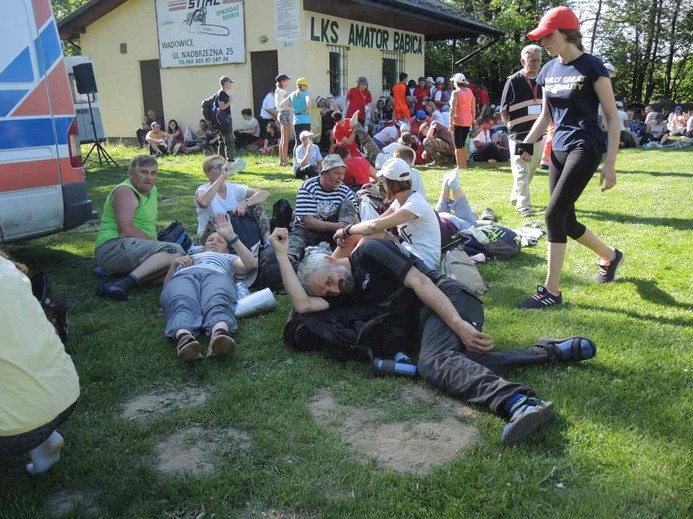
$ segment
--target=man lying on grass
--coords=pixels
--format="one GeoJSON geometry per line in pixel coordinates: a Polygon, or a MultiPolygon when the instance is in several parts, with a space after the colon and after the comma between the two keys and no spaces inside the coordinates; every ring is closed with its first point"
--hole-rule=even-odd
{"type": "Polygon", "coordinates": [[[501,438],[505,445],[517,444],[554,418],[553,402],[541,401],[529,387],[500,378],[499,373],[520,365],[581,361],[594,357],[597,349],[593,342],[583,337],[574,337],[564,340],[542,339],[530,348],[494,352],[491,337],[481,331],[481,325],[465,321],[465,305],[479,304],[459,283],[431,269],[394,242],[376,239],[364,242],[346,258],[338,259],[317,254],[306,257],[295,273],[287,256],[289,231],[277,227],[270,237],[280,267],[283,283],[295,311],[300,314],[320,312],[331,308],[384,303],[403,286],[415,292],[414,305],[407,314],[418,316],[418,336],[420,343],[418,357],[418,370],[422,377],[434,386],[463,401],[487,406],[495,413],[507,419],[501,438]]]}

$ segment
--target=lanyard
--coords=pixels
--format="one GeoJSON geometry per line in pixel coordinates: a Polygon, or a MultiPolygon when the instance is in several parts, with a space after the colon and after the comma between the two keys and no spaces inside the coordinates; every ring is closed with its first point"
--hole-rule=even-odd
{"type": "Polygon", "coordinates": [[[533,85],[530,79],[523,75],[524,78],[532,92],[533,96],[533,104],[537,104],[537,89],[536,78],[534,83],[533,85]]]}

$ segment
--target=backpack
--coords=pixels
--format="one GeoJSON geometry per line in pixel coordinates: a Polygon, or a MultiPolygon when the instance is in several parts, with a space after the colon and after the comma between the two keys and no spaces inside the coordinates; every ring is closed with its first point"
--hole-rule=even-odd
{"type": "Polygon", "coordinates": [[[278,199],[273,205],[273,209],[272,216],[270,220],[270,231],[273,231],[276,227],[289,229],[293,216],[293,211],[289,202],[285,199],[278,199]]]}
{"type": "Polygon", "coordinates": [[[62,343],[66,344],[69,337],[69,329],[68,310],[70,306],[69,302],[65,299],[59,296],[53,296],[49,280],[47,274],[43,272],[38,272],[30,278],[33,295],[39,302],[48,320],[54,327],[62,343]]]}
{"type": "Polygon", "coordinates": [[[179,244],[187,254],[192,245],[192,240],[186,232],[184,227],[181,222],[174,220],[174,221],[161,230],[157,234],[157,240],[162,242],[175,243],[179,244]]]}
{"type": "Polygon", "coordinates": [[[260,229],[259,225],[253,215],[247,212],[242,216],[237,215],[234,211],[228,211],[232,226],[236,234],[248,249],[252,249],[261,241],[260,229]]]}
{"type": "Polygon", "coordinates": [[[521,238],[512,230],[506,227],[495,224],[494,225],[478,227],[474,229],[479,239],[472,234],[467,242],[463,245],[464,251],[471,255],[482,253],[492,258],[503,260],[513,258],[519,254],[521,247],[521,238]]]}
{"type": "Polygon", "coordinates": [[[461,283],[467,290],[473,294],[482,294],[486,289],[485,284],[473,261],[469,257],[462,247],[457,247],[445,252],[442,259],[440,271],[444,275],[461,283]]]}
{"type": "Polygon", "coordinates": [[[226,129],[232,126],[232,121],[231,116],[219,107],[218,94],[215,94],[213,103],[212,108],[212,121],[215,126],[220,129],[226,129]]]}
{"type": "Polygon", "coordinates": [[[217,102],[217,93],[208,98],[204,99],[201,103],[201,113],[203,118],[215,127],[213,109],[217,102]]]}

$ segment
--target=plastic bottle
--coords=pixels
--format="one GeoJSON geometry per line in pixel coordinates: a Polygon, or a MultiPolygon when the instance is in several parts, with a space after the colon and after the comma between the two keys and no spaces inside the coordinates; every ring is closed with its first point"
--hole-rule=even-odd
{"type": "Polygon", "coordinates": [[[235,284],[237,295],[236,300],[238,301],[251,294],[248,288],[241,282],[236,282],[235,284]]]}
{"type": "Polygon", "coordinates": [[[377,358],[374,358],[372,367],[374,375],[378,375],[385,376],[385,375],[396,376],[415,377],[417,373],[417,365],[405,362],[397,362],[394,360],[388,360],[377,358]]]}

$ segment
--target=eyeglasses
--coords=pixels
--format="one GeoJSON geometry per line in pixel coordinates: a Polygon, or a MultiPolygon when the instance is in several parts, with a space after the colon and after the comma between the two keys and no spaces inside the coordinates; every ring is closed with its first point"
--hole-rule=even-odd
{"type": "Polygon", "coordinates": [[[210,170],[215,169],[221,169],[226,165],[223,163],[220,163],[213,165],[209,168],[210,170]]]}

